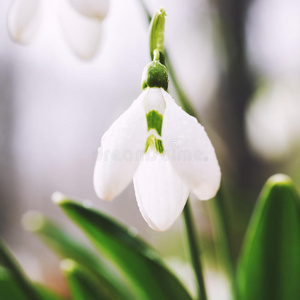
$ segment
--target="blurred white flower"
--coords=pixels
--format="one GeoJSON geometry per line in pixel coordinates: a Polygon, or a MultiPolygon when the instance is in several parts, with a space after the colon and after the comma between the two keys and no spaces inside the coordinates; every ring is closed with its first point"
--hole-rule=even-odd
{"type": "Polygon", "coordinates": [[[40,22],[41,16],[42,4],[41,0],[14,0],[11,4],[8,15],[7,20],[8,26],[8,30],[11,37],[14,41],[22,44],[26,44],[30,42],[34,36],[37,31],[40,22]]]}
{"type": "Polygon", "coordinates": [[[259,73],[269,77],[276,77],[298,75],[300,71],[300,37],[299,33],[300,29],[300,0],[254,0],[249,10],[247,29],[247,44],[250,60],[259,73]]]}
{"type": "Polygon", "coordinates": [[[88,16],[86,17],[93,18],[101,20],[100,21],[104,19],[107,14],[109,6],[109,0],[70,0],[70,2],[77,11],[83,15],[88,16]]]}
{"type": "Polygon", "coordinates": [[[281,79],[282,80],[266,83],[260,87],[249,107],[246,116],[247,132],[250,144],[254,152],[266,160],[278,160],[290,155],[294,147],[300,145],[300,125],[299,120],[300,104],[299,100],[300,92],[299,83],[289,79],[285,81],[281,79]]]}
{"type": "Polygon", "coordinates": [[[142,215],[150,227],[158,231],[163,231],[169,228],[181,213],[185,204],[190,190],[194,192],[199,199],[204,200],[213,198],[219,188],[221,173],[214,149],[203,127],[198,123],[196,119],[185,112],[177,105],[169,94],[163,88],[147,88],[133,103],[130,108],[117,119],[104,135],[102,139],[102,146],[100,147],[94,173],[94,185],[97,195],[104,200],[111,200],[122,192],[133,179],[136,197],[142,215]]]}
{"type": "MultiPolygon", "coordinates": [[[[73,51],[79,58],[84,59],[92,58],[97,52],[99,48],[102,34],[102,21],[107,14],[109,5],[109,0],[62,0],[60,3],[60,13],[62,29],[66,40],[73,51]],[[64,2],[68,1],[68,6],[66,7],[64,2]]],[[[40,26],[40,22],[42,21],[42,14],[45,13],[44,8],[44,2],[47,0],[13,0],[8,13],[7,21],[9,33],[13,41],[22,44],[27,44],[31,42],[35,36],[40,26]]]]}

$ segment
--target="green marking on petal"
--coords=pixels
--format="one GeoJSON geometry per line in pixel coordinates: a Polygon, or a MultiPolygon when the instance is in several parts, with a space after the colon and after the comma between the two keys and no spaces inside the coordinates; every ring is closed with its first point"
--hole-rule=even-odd
{"type": "Polygon", "coordinates": [[[145,116],[147,117],[148,131],[154,128],[161,137],[162,127],[163,119],[163,115],[154,110],[152,110],[145,116]]]}
{"type": "Polygon", "coordinates": [[[162,140],[158,139],[155,138],[155,146],[157,151],[161,154],[164,152],[164,148],[163,145],[162,140]]]}
{"type": "Polygon", "coordinates": [[[155,146],[156,151],[161,154],[164,152],[164,148],[163,145],[162,140],[158,139],[152,134],[147,139],[145,149],[145,154],[151,146],[153,149],[155,146]]]}
{"type": "Polygon", "coordinates": [[[145,149],[145,153],[147,152],[150,146],[151,146],[153,147],[155,142],[154,141],[155,138],[154,135],[152,135],[148,137],[146,143],[145,149]]]}

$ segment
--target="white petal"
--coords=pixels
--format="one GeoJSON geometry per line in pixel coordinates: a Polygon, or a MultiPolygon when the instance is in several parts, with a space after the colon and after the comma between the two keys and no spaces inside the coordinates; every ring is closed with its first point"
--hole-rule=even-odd
{"type": "Polygon", "coordinates": [[[18,43],[25,44],[29,43],[32,39],[37,31],[41,18],[42,4],[40,0],[13,0],[9,9],[7,20],[8,30],[11,37],[14,41],[18,43]]]}
{"type": "Polygon", "coordinates": [[[79,13],[70,6],[65,3],[61,0],[60,14],[61,24],[65,38],[72,50],[79,58],[84,59],[90,59],[96,55],[99,48],[102,35],[102,22],[96,19],[87,18],[79,13]]]}
{"type": "Polygon", "coordinates": [[[147,92],[143,101],[143,106],[144,108],[146,113],[151,112],[149,111],[155,110],[161,114],[163,114],[165,110],[166,106],[166,104],[163,96],[160,90],[160,88],[147,88],[146,90],[147,92]]]}
{"type": "Polygon", "coordinates": [[[70,0],[70,2],[77,11],[83,15],[92,18],[97,18],[95,19],[103,20],[104,18],[107,14],[109,6],[109,0],[70,0]]]}
{"type": "Polygon", "coordinates": [[[144,152],[146,141],[146,137],[147,129],[145,112],[141,104],[143,98],[145,93],[143,92],[138,99],[134,101],[130,108],[121,115],[112,125],[104,135],[102,139],[102,145],[99,149],[99,152],[94,172],[94,188],[99,198],[106,200],[111,200],[122,192],[128,185],[131,181],[134,173],[144,152]]]}
{"type": "Polygon", "coordinates": [[[156,151],[149,150],[144,157],[134,175],[134,186],[137,200],[141,213],[148,224],[151,228],[157,231],[165,231],[174,223],[182,211],[188,196],[189,190],[179,177],[174,171],[166,156],[158,154],[156,151]]]}
{"type": "Polygon", "coordinates": [[[214,197],[220,185],[221,174],[219,165],[215,153],[214,149],[202,125],[200,125],[196,119],[185,112],[174,101],[168,93],[161,89],[167,105],[164,115],[162,133],[163,144],[166,152],[175,170],[188,187],[191,188],[198,198],[202,200],[206,200],[214,197]]]}

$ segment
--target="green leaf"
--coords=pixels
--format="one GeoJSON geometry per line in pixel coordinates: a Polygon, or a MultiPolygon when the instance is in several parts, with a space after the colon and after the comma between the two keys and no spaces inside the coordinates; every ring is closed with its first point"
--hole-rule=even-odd
{"type": "Polygon", "coordinates": [[[23,225],[26,230],[35,233],[42,241],[62,258],[69,258],[76,261],[92,272],[97,276],[98,284],[109,293],[114,300],[132,300],[132,295],[119,276],[103,259],[77,241],[61,228],[52,222],[40,213],[32,211],[24,215],[23,220],[23,225]]]}
{"type": "Polygon", "coordinates": [[[63,300],[63,298],[48,288],[40,284],[36,284],[36,282],[34,285],[37,292],[42,298],[42,299],[47,300],[63,300]]]}
{"type": "Polygon", "coordinates": [[[0,263],[2,266],[7,268],[14,279],[15,282],[24,295],[30,300],[39,300],[43,299],[36,291],[29,280],[28,279],[21,269],[17,262],[12,255],[8,249],[0,239],[0,263]]]}
{"type": "Polygon", "coordinates": [[[89,271],[74,261],[69,259],[67,259],[61,262],[61,268],[64,274],[67,279],[69,287],[71,292],[72,300],[100,300],[98,299],[105,300],[114,300],[114,297],[110,295],[110,293],[102,289],[97,280],[89,271]]]}
{"type": "Polygon", "coordinates": [[[4,299],[11,300],[9,299],[20,300],[29,300],[29,299],[21,290],[18,286],[13,280],[11,275],[8,270],[2,267],[0,267],[0,299],[4,299]]]}
{"type": "Polygon", "coordinates": [[[61,207],[68,217],[80,227],[99,251],[120,269],[125,279],[127,279],[138,300],[166,300],[164,299],[180,300],[191,299],[186,290],[180,282],[166,267],[161,261],[156,253],[148,246],[127,229],[101,213],[93,209],[84,207],[80,204],[68,199],[62,195],[56,195],[55,202],[61,207]]]}
{"type": "MultiPolygon", "coordinates": [[[[26,295],[15,280],[11,273],[6,268],[0,267],[0,299],[7,300],[26,300],[31,299],[26,296],[26,295]]],[[[46,288],[40,285],[34,284],[34,287],[38,295],[39,295],[41,299],[48,300],[63,300],[63,298],[62,298],[53,292],[46,288]]]]}
{"type": "Polygon", "coordinates": [[[238,273],[238,282],[241,300],[291,300],[300,299],[300,232],[299,195],[295,187],[290,178],[284,175],[275,175],[270,178],[265,185],[260,196],[248,229],[240,261],[238,273]]]}

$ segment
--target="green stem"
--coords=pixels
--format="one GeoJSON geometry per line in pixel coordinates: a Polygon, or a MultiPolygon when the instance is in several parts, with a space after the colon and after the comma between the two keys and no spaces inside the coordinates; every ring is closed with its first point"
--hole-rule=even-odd
{"type": "MultiPolygon", "coordinates": [[[[212,205],[214,213],[214,229],[218,246],[219,246],[217,250],[219,254],[220,261],[228,276],[230,281],[233,299],[238,300],[238,295],[236,286],[235,273],[235,268],[233,262],[233,258],[230,246],[230,232],[224,204],[223,193],[222,185],[215,199],[210,202],[212,205]]],[[[175,89],[178,96],[178,99],[183,109],[188,113],[196,118],[200,122],[200,118],[195,109],[184,92],[179,83],[176,76],[175,72],[168,55],[165,49],[165,56],[169,74],[172,80],[175,89]]]]}
{"type": "Polygon", "coordinates": [[[198,291],[198,300],[207,300],[206,290],[204,280],[202,269],[202,267],[199,250],[197,241],[195,228],[193,219],[190,207],[189,199],[188,199],[183,212],[186,228],[186,229],[189,245],[190,254],[196,277],[197,281],[198,291]]]}
{"type": "Polygon", "coordinates": [[[175,89],[178,96],[178,101],[179,99],[180,104],[185,111],[189,114],[197,118],[200,123],[199,117],[195,109],[184,92],[180,85],[178,81],[173,67],[168,54],[166,50],[165,51],[165,58],[169,74],[172,81],[175,89]]]}
{"type": "MultiPolygon", "coordinates": [[[[233,264],[232,254],[230,246],[230,232],[226,213],[224,203],[222,185],[215,199],[210,202],[212,205],[214,213],[214,229],[218,246],[217,250],[219,254],[221,264],[222,264],[230,280],[232,293],[235,300],[239,299],[238,298],[235,277],[235,268],[233,264]]],[[[178,81],[174,70],[166,50],[165,49],[165,54],[168,70],[176,91],[180,103],[183,109],[188,113],[196,118],[200,123],[200,118],[195,109],[184,92],[180,85],[178,81]]]]}

